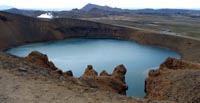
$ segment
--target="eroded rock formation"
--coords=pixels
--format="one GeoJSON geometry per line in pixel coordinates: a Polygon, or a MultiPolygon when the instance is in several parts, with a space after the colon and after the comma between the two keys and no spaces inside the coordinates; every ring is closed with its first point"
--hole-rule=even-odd
{"type": "Polygon", "coordinates": [[[100,76],[110,76],[104,69],[100,74],[100,76]]]}
{"type": "Polygon", "coordinates": [[[60,71],[56,69],[59,69],[54,65],[52,61],[49,61],[49,60],[46,54],[43,54],[37,51],[33,51],[25,58],[31,61],[33,63],[39,66],[50,69],[51,70],[59,72],[60,71]]]}
{"type": "Polygon", "coordinates": [[[87,76],[91,77],[95,77],[99,74],[94,70],[92,65],[88,65],[83,75],[83,77],[87,77],[87,76]]]}
{"type": "Polygon", "coordinates": [[[159,69],[157,70],[150,70],[148,79],[147,77],[145,81],[145,87],[146,97],[152,99],[163,100],[167,100],[176,101],[182,103],[199,103],[200,101],[200,64],[196,64],[186,61],[176,59],[172,58],[168,58],[165,62],[161,64],[159,69]]]}
{"type": "Polygon", "coordinates": [[[124,66],[125,65],[120,64],[122,65],[117,66],[114,70],[111,76],[111,77],[119,80],[125,83],[125,75],[127,70],[126,69],[124,66]]]}
{"type": "Polygon", "coordinates": [[[111,75],[106,72],[105,70],[100,73],[100,76],[98,76],[97,72],[93,69],[91,65],[88,65],[88,66],[85,71],[85,73],[78,79],[85,85],[87,85],[91,87],[99,88],[105,90],[113,91],[120,94],[126,95],[126,90],[128,89],[128,85],[127,87],[125,80],[126,68],[122,64],[116,67],[111,75]]]}
{"type": "MultiPolygon", "coordinates": [[[[109,74],[105,71],[102,72],[100,76],[98,76],[98,73],[94,70],[92,65],[88,65],[83,75],[77,80],[74,81],[78,83],[78,84],[94,88],[98,88],[104,90],[113,91],[117,93],[125,95],[128,88],[125,81],[126,68],[122,64],[116,67],[111,75],[109,74]]],[[[62,76],[67,78],[68,77],[73,77],[73,74],[71,70],[64,72],[56,67],[48,58],[47,55],[41,53],[37,51],[33,51],[26,57],[25,58],[33,64],[41,67],[46,68],[52,71],[57,73],[62,76]]]]}
{"type": "Polygon", "coordinates": [[[73,77],[73,72],[70,70],[65,72],[64,71],[63,76],[72,77],[73,77]]]}

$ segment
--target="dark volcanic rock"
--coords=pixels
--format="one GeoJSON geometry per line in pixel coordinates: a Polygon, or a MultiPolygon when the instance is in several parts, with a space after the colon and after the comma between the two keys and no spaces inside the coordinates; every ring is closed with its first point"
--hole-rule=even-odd
{"type": "Polygon", "coordinates": [[[182,103],[198,103],[200,96],[200,64],[196,64],[186,61],[176,59],[172,58],[168,58],[165,62],[161,64],[160,68],[157,70],[150,70],[149,75],[149,76],[145,81],[145,87],[146,97],[152,99],[161,100],[165,100],[176,101],[182,103]]]}
{"type": "Polygon", "coordinates": [[[7,21],[7,18],[5,16],[1,16],[0,14],[0,20],[5,21],[7,21]]]}

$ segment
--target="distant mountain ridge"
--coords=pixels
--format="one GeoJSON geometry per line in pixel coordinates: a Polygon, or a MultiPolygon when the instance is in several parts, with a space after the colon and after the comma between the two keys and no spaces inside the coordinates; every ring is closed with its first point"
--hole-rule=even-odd
{"type": "Polygon", "coordinates": [[[36,17],[49,11],[35,10],[27,10],[14,8],[10,8],[10,9],[3,10],[10,13],[11,13],[24,15],[34,17],[36,17]]]}
{"type": "Polygon", "coordinates": [[[37,17],[42,14],[49,13],[53,13],[51,14],[55,17],[68,18],[80,18],[97,17],[103,17],[111,15],[120,15],[120,16],[129,14],[133,15],[135,14],[150,15],[167,16],[186,16],[196,18],[200,18],[200,10],[182,9],[145,9],[131,10],[127,9],[115,8],[107,6],[102,6],[94,4],[88,3],[90,4],[85,5],[83,8],[79,9],[73,9],[69,11],[53,11],[35,10],[29,10],[13,8],[8,9],[4,10],[4,11],[12,13],[24,15],[33,17],[37,17]]]}
{"type": "Polygon", "coordinates": [[[101,10],[109,11],[120,12],[125,11],[123,9],[119,8],[114,8],[107,6],[102,6],[94,4],[89,3],[89,4],[86,5],[82,8],[80,9],[84,11],[89,11],[95,8],[101,10]]]}

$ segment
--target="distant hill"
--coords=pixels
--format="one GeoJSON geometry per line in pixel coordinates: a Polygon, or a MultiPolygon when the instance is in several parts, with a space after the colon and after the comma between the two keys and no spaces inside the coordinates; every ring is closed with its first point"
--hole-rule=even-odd
{"type": "Polygon", "coordinates": [[[123,15],[128,13],[130,14],[134,14],[151,15],[168,16],[183,16],[196,17],[200,17],[200,10],[196,10],[184,9],[142,9],[134,10],[124,9],[118,8],[114,8],[107,6],[101,6],[94,4],[90,4],[90,3],[86,5],[80,10],[90,12],[94,12],[94,10],[99,11],[101,11],[101,15],[102,14],[104,10],[104,13],[108,14],[112,14],[123,15]],[[111,12],[109,13],[106,12],[111,12]]]}
{"type": "Polygon", "coordinates": [[[4,10],[4,11],[16,14],[26,15],[27,16],[36,17],[47,12],[48,11],[34,10],[26,10],[14,8],[9,8],[11,9],[4,10]]]}
{"type": "Polygon", "coordinates": [[[0,5],[0,10],[5,10],[10,9],[15,7],[4,5],[0,5]]]}
{"type": "Polygon", "coordinates": [[[114,8],[107,6],[101,6],[94,4],[88,3],[90,4],[85,5],[81,10],[85,11],[89,11],[95,8],[100,10],[109,11],[120,12],[125,11],[123,9],[119,8],[114,8]]]}
{"type": "Polygon", "coordinates": [[[132,12],[134,13],[148,15],[152,15],[167,16],[184,16],[195,17],[199,17],[200,15],[200,10],[196,10],[184,9],[141,9],[137,10],[133,10],[132,12]]]}

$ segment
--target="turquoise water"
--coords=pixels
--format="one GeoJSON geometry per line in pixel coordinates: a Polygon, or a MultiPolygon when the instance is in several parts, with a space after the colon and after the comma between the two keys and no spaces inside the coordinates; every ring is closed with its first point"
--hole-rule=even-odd
{"type": "Polygon", "coordinates": [[[161,63],[168,57],[180,58],[180,55],[174,52],[169,50],[156,47],[146,46],[142,45],[132,42],[120,40],[108,39],[72,39],[70,40],[66,40],[53,42],[39,43],[27,45],[22,46],[11,49],[6,52],[23,57],[28,55],[31,51],[36,50],[43,53],[47,54],[50,60],[54,62],[56,66],[64,71],[71,70],[73,71],[74,76],[78,77],[83,74],[87,65],[89,64],[93,65],[93,68],[99,73],[105,69],[108,73],[112,73],[115,67],[120,64],[124,64],[127,69],[126,80],[129,87],[126,95],[132,96],[143,97],[145,96],[144,89],[144,81],[147,76],[149,69],[153,69],[158,68],[161,63]]]}

